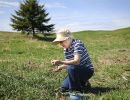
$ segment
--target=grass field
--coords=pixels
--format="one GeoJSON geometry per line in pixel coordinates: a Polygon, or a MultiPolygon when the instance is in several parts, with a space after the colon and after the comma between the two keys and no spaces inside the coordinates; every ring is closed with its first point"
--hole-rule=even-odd
{"type": "MultiPolygon", "coordinates": [[[[51,72],[48,70],[52,68],[50,61],[53,59],[63,59],[63,50],[59,46],[51,44],[51,40],[55,37],[50,35],[48,40],[43,39],[43,41],[31,38],[19,33],[0,32],[0,100],[55,100],[55,89],[60,86],[66,74],[66,71],[62,71],[58,73],[51,72]]],[[[84,42],[88,50],[95,68],[95,73],[93,77],[90,81],[91,82],[93,91],[87,94],[90,96],[90,100],[130,100],[130,28],[124,28],[126,29],[121,29],[113,31],[87,31],[77,32],[73,34],[75,38],[80,39],[84,42]]]]}

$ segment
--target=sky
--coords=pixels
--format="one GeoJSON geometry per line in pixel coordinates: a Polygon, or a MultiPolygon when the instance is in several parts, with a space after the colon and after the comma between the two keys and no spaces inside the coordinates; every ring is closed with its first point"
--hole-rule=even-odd
{"type": "MultiPolygon", "coordinates": [[[[114,30],[119,28],[130,27],[130,0],[38,0],[39,4],[43,5],[44,3],[46,11],[49,13],[49,16],[47,17],[51,17],[50,24],[55,24],[55,30],[64,29],[70,29],[70,31],[74,31],[93,30],[114,30]]],[[[19,8],[19,4],[24,0],[0,0],[0,31],[14,31],[10,25],[11,24],[10,17],[11,19],[11,14],[15,14],[15,10],[18,10],[19,8]]]]}

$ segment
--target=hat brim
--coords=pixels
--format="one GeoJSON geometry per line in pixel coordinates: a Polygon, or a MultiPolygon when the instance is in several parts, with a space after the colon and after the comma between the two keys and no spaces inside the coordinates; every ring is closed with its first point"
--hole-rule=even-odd
{"type": "Polygon", "coordinates": [[[63,38],[57,38],[52,42],[55,43],[56,43],[67,40],[69,37],[65,37],[63,38]]]}

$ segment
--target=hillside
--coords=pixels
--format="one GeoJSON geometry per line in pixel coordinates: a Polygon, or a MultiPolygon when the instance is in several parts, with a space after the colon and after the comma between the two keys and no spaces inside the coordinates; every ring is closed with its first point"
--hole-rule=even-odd
{"type": "MultiPolygon", "coordinates": [[[[0,32],[0,99],[21,100],[55,100],[55,89],[60,86],[67,72],[63,71],[56,73],[50,72],[51,67],[50,61],[53,59],[63,59],[63,50],[59,46],[51,44],[51,41],[33,39],[22,34],[18,33],[4,32],[0,32]]],[[[92,83],[92,87],[93,91],[87,94],[90,96],[90,100],[130,100],[130,43],[130,28],[123,28],[125,29],[120,29],[113,31],[87,31],[77,32],[73,34],[75,38],[80,39],[84,42],[90,54],[93,63],[95,68],[95,73],[93,77],[90,81],[92,83]]],[[[54,36],[49,36],[49,40],[53,40],[54,36]]]]}

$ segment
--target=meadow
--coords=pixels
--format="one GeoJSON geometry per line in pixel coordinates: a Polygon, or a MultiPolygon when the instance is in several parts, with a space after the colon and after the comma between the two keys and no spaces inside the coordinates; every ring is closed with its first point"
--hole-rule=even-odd
{"type": "MultiPolygon", "coordinates": [[[[29,36],[20,33],[6,32],[0,32],[0,100],[56,100],[55,95],[55,90],[61,85],[63,80],[66,75],[66,71],[64,70],[60,72],[56,73],[49,71],[53,67],[50,62],[53,59],[64,59],[63,49],[57,45],[53,45],[52,41],[56,35],[50,35],[47,39],[41,36],[40,40],[36,38],[33,39],[29,36]]],[[[83,41],[88,50],[92,60],[95,69],[95,73],[93,77],[92,77],[90,81],[92,85],[92,90],[90,93],[86,93],[90,96],[90,100],[130,100],[130,28],[123,28],[125,29],[120,29],[112,31],[85,31],[77,32],[73,33],[74,37],[83,41]]]]}

